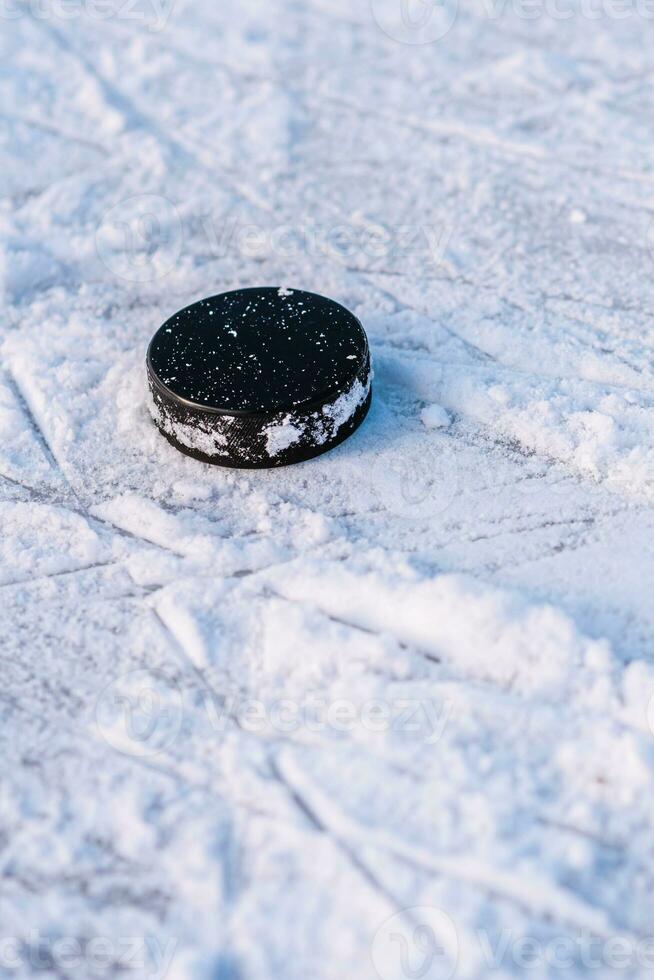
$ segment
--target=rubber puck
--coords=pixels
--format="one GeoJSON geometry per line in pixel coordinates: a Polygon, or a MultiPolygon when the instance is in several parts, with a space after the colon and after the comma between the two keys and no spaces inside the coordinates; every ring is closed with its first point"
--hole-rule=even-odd
{"type": "Polygon", "coordinates": [[[171,317],[155,334],[146,353],[151,415],[160,431],[176,449],[203,462],[232,467],[261,468],[281,466],[304,461],[328,451],[352,434],[365,418],[371,401],[370,351],[364,329],[356,316],[334,301],[312,293],[281,288],[265,287],[235,290],[197,302],[171,317]]]}

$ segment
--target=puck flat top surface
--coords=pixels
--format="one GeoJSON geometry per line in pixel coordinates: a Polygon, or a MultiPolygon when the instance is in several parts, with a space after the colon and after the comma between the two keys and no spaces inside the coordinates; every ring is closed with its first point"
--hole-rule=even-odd
{"type": "Polygon", "coordinates": [[[182,404],[229,415],[241,415],[274,413],[327,402],[348,388],[365,367],[369,357],[366,335],[358,319],[338,303],[313,293],[296,290],[263,287],[236,290],[197,302],[171,317],[155,334],[148,350],[148,370],[153,381],[167,396],[182,404]]]}

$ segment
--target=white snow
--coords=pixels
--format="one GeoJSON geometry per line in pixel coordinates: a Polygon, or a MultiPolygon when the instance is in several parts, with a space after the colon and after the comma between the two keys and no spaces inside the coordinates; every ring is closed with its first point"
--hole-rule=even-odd
{"type": "Polygon", "coordinates": [[[422,409],[420,416],[421,420],[427,429],[434,429],[448,427],[451,423],[451,419],[448,413],[442,406],[435,404],[431,404],[422,409]]]}
{"type": "Polygon", "coordinates": [[[269,424],[266,428],[264,434],[266,442],[266,449],[270,457],[274,457],[287,448],[296,443],[303,437],[303,428],[293,422],[293,414],[287,414],[278,422],[269,424]]]}
{"type": "Polygon", "coordinates": [[[195,450],[211,456],[217,455],[221,448],[227,444],[227,436],[218,426],[214,427],[205,422],[202,426],[182,423],[171,416],[161,402],[148,395],[147,400],[147,406],[154,422],[168,434],[174,437],[178,443],[189,449],[195,450]]]}
{"type": "Polygon", "coordinates": [[[344,424],[350,420],[357,410],[366,400],[370,392],[371,380],[367,379],[365,385],[357,379],[349,390],[344,391],[334,402],[323,406],[321,413],[328,424],[324,426],[324,433],[317,439],[320,444],[325,442],[329,435],[336,436],[344,424]]]}
{"type": "Polygon", "coordinates": [[[273,457],[305,437],[309,431],[309,439],[316,445],[323,445],[327,440],[337,437],[342,426],[346,424],[365,401],[370,391],[371,384],[369,379],[363,384],[358,379],[332,402],[324,405],[320,411],[309,415],[293,412],[285,414],[277,421],[269,423],[264,430],[267,453],[273,457]]]}
{"type": "MultiPolygon", "coordinates": [[[[3,881],[0,975],[265,980],[569,977],[651,975],[654,808],[654,260],[651,24],[642,4],[589,19],[579,3],[563,21],[552,4],[443,4],[282,0],[124,4],[15,4],[0,31],[0,609],[0,875],[3,881]],[[332,297],[356,313],[368,332],[376,374],[371,412],[355,436],[315,461],[274,471],[233,471],[203,465],[176,452],[153,425],[143,363],[149,338],[167,317],[196,299],[241,286],[288,284],[332,297]]],[[[313,421],[331,431],[343,424],[368,394],[359,384],[313,421]]],[[[182,432],[163,420],[187,446],[213,451],[215,433],[182,432]]],[[[299,437],[290,417],[268,434],[277,450],[299,437]]]]}

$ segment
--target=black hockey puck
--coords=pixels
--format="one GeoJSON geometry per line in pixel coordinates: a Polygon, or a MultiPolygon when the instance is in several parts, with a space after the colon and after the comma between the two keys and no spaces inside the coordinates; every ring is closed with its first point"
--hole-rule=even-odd
{"type": "Polygon", "coordinates": [[[370,355],[366,335],[358,319],[342,306],[322,296],[298,290],[266,287],[236,290],[199,301],[171,317],[155,334],[147,352],[147,370],[151,396],[150,409],[158,429],[179,451],[205,462],[226,466],[254,468],[275,467],[303,461],[327,451],[351,435],[364,419],[371,401],[370,355]]]}

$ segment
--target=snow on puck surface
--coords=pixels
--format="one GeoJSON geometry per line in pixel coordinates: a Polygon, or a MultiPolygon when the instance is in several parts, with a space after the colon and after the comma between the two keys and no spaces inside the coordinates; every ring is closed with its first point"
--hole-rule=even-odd
{"type": "Polygon", "coordinates": [[[257,468],[285,465],[318,456],[350,436],[364,419],[371,401],[370,355],[366,335],[358,319],[344,307],[324,297],[303,291],[266,287],[235,290],[197,302],[171,317],[155,334],[148,349],[147,368],[150,391],[150,410],[157,427],[178,450],[203,461],[228,466],[257,468]]]}

